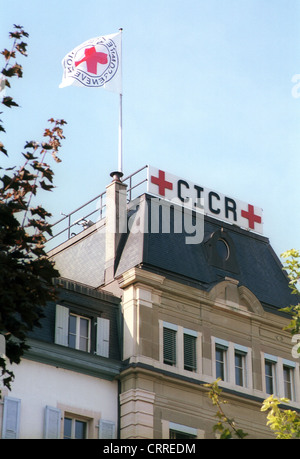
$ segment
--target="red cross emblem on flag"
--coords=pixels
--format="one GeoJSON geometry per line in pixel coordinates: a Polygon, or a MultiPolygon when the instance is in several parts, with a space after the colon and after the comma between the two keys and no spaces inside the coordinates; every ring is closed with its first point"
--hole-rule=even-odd
{"type": "Polygon", "coordinates": [[[94,46],[90,48],[86,48],[84,51],[84,57],[80,60],[75,62],[76,67],[81,64],[81,63],[86,62],[87,71],[96,75],[97,73],[97,64],[107,64],[108,62],[108,55],[102,52],[97,52],[95,47],[94,46]]]}
{"type": "Polygon", "coordinates": [[[101,36],[89,39],[72,50],[62,59],[63,75],[62,80],[59,86],[61,88],[72,85],[78,86],[98,88],[102,87],[113,92],[122,93],[121,55],[121,28],[119,33],[101,36]]]}

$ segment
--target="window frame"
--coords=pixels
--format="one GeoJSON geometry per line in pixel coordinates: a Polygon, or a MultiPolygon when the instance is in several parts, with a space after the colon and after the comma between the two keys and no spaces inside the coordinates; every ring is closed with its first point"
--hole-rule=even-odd
{"type": "Polygon", "coordinates": [[[287,364],[283,363],[283,379],[284,393],[284,397],[289,399],[289,400],[293,401],[295,397],[295,376],[294,378],[295,369],[294,367],[287,364]],[[285,371],[288,370],[289,377],[289,381],[286,380],[285,375],[285,371]],[[289,385],[289,389],[287,391],[287,385],[289,385]]]}
{"type": "Polygon", "coordinates": [[[217,366],[217,349],[223,352],[224,379],[221,379],[220,383],[228,387],[233,387],[239,391],[248,392],[253,389],[252,366],[252,361],[251,363],[252,355],[251,348],[229,341],[212,336],[212,370],[213,378],[216,379],[222,375],[218,375],[217,366]],[[236,373],[236,365],[235,358],[236,354],[242,355],[243,363],[242,371],[243,381],[243,385],[237,384],[236,373]]]}
{"type": "Polygon", "coordinates": [[[229,342],[225,340],[217,338],[213,338],[213,355],[214,369],[215,379],[219,378],[224,382],[228,382],[229,380],[229,357],[228,353],[229,349],[229,342]],[[218,362],[222,367],[222,371],[223,375],[220,375],[219,371],[218,370],[218,362]],[[217,359],[217,352],[223,353],[222,354],[222,361],[221,359],[217,359]]]}
{"type": "Polygon", "coordinates": [[[186,328],[181,325],[178,325],[159,319],[159,361],[161,368],[167,371],[175,371],[176,373],[184,375],[189,377],[193,377],[197,374],[198,376],[202,371],[202,333],[192,329],[186,328]],[[176,365],[165,363],[164,358],[164,328],[168,328],[176,333],[176,365]],[[195,336],[195,369],[185,369],[184,344],[184,334],[195,336]]]}
{"type": "Polygon", "coordinates": [[[247,387],[247,380],[248,382],[247,373],[247,352],[246,352],[235,347],[234,352],[234,359],[235,379],[235,385],[241,387],[247,387]],[[239,371],[241,375],[242,380],[242,384],[237,383],[237,371],[239,371]],[[237,366],[236,359],[237,356],[241,358],[241,366],[237,366]]]}
{"type": "Polygon", "coordinates": [[[265,385],[265,392],[269,395],[273,394],[277,394],[278,383],[277,382],[277,361],[273,359],[265,357],[264,361],[264,365],[265,385]],[[268,390],[268,386],[267,381],[272,383],[272,390],[270,391],[268,390]],[[268,365],[271,371],[268,375],[266,371],[267,366],[268,365]]]}
{"type": "Polygon", "coordinates": [[[183,366],[184,370],[191,372],[197,372],[197,345],[198,333],[195,331],[188,329],[184,328],[183,331],[183,366]],[[193,362],[192,361],[192,365],[189,365],[186,359],[186,356],[188,352],[190,352],[192,356],[191,358],[193,362]],[[187,341],[185,337],[190,337],[188,338],[192,341],[189,342],[192,343],[192,349],[186,349],[186,343],[187,341]],[[186,367],[190,366],[190,368],[186,367]]]}
{"type": "Polygon", "coordinates": [[[169,429],[169,439],[185,439],[183,440],[192,439],[196,439],[198,436],[198,432],[196,428],[194,428],[184,425],[176,423],[170,422],[168,427],[169,429]],[[177,437],[176,438],[176,434],[177,434],[182,436],[177,437]]]}
{"type": "Polygon", "coordinates": [[[282,397],[287,398],[293,403],[298,402],[299,398],[299,388],[297,387],[299,384],[299,364],[294,361],[292,361],[273,355],[262,353],[262,366],[263,388],[263,392],[267,395],[271,395],[267,392],[266,377],[266,370],[265,365],[266,361],[273,364],[273,369],[275,381],[275,385],[274,389],[272,393],[278,397],[282,397]],[[285,381],[285,377],[284,372],[285,368],[289,369],[290,376],[290,380],[291,398],[286,392],[285,381]]]}
{"type": "Polygon", "coordinates": [[[63,439],[88,439],[89,437],[89,420],[80,417],[69,413],[67,414],[65,413],[63,420],[63,439]],[[84,438],[80,437],[80,438],[76,437],[76,422],[84,424],[84,438]],[[70,419],[71,423],[71,436],[66,437],[65,430],[65,421],[70,419]]]}
{"type": "Polygon", "coordinates": [[[69,311],[69,318],[68,339],[68,347],[71,348],[83,351],[84,352],[91,352],[91,330],[92,326],[91,325],[92,321],[89,317],[69,311]],[[81,349],[81,325],[81,321],[84,321],[83,320],[87,321],[88,326],[87,329],[87,337],[83,337],[87,340],[87,349],[81,349]],[[76,319],[76,327],[75,334],[70,332],[70,321],[71,317],[75,317],[76,319]],[[70,336],[75,336],[75,347],[71,346],[70,343],[70,336]]]}
{"type": "Polygon", "coordinates": [[[228,380],[227,371],[227,366],[228,366],[227,362],[228,352],[228,348],[217,343],[215,345],[215,366],[216,378],[220,378],[221,380],[226,382],[228,380]],[[217,359],[217,353],[220,353],[222,357],[221,359],[217,359]],[[221,371],[218,370],[220,367],[221,371]]]}
{"type": "Polygon", "coordinates": [[[165,365],[172,366],[170,367],[175,366],[176,367],[178,362],[177,351],[178,346],[177,343],[177,334],[178,328],[176,325],[165,322],[163,324],[163,362],[165,365]],[[170,359],[166,358],[167,348],[166,350],[167,345],[170,347],[174,346],[171,348],[172,356],[170,359]],[[172,343],[167,343],[167,339],[168,339],[170,338],[172,339],[172,343]],[[169,334],[169,337],[167,337],[167,334],[169,334]]]}
{"type": "MultiPolygon", "coordinates": [[[[92,316],[78,312],[73,308],[56,303],[55,322],[55,333],[54,340],[55,344],[64,346],[74,350],[81,350],[77,348],[69,345],[69,320],[70,316],[77,317],[87,320],[89,325],[89,343],[87,351],[80,351],[103,357],[109,358],[111,349],[111,336],[110,332],[111,326],[111,319],[102,317],[100,314],[92,316]]],[[[76,323],[80,323],[77,320],[76,318],[76,323]]]]}

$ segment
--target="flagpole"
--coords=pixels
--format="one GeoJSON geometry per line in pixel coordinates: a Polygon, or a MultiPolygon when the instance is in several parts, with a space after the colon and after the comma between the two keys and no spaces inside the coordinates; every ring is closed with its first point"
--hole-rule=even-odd
{"type": "Polygon", "coordinates": [[[120,94],[119,114],[119,136],[118,155],[118,171],[122,173],[123,172],[122,155],[122,94],[120,94]]]}
{"type": "MultiPolygon", "coordinates": [[[[123,153],[122,148],[123,150],[122,139],[122,95],[123,89],[122,87],[120,95],[119,108],[119,135],[118,156],[118,171],[122,173],[123,175],[123,153]]],[[[120,58],[121,66],[121,82],[122,80],[122,33],[123,29],[121,28],[120,27],[121,37],[121,54],[120,58]]]]}

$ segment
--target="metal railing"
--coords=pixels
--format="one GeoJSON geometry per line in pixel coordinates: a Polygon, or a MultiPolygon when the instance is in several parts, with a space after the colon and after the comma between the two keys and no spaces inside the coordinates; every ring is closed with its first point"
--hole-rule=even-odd
{"type": "MultiPolygon", "coordinates": [[[[48,251],[49,250],[62,243],[78,234],[74,232],[79,225],[81,227],[81,231],[91,226],[98,221],[105,217],[105,213],[106,203],[105,204],[106,191],[105,191],[95,197],[68,214],[61,213],[63,217],[51,225],[53,235],[48,239],[47,244],[48,251]]],[[[147,182],[147,173],[145,178],[138,178],[142,175],[140,174],[149,167],[146,165],[125,178],[123,179],[123,183],[128,183],[127,194],[127,199],[129,203],[136,195],[134,194],[140,186],[147,182]]]]}

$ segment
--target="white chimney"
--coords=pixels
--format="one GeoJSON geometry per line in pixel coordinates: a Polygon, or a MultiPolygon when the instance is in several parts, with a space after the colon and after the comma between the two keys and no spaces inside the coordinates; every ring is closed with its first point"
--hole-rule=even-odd
{"type": "Polygon", "coordinates": [[[110,174],[112,177],[112,181],[106,188],[106,228],[105,261],[105,284],[113,281],[115,272],[115,263],[120,241],[122,234],[127,233],[127,185],[121,182],[121,178],[123,174],[120,172],[114,172],[110,174]]]}

